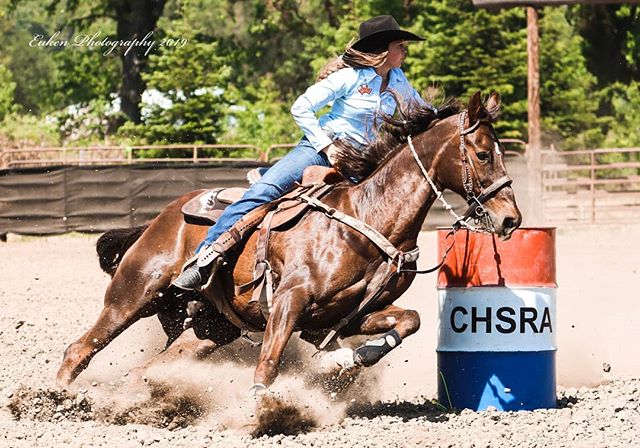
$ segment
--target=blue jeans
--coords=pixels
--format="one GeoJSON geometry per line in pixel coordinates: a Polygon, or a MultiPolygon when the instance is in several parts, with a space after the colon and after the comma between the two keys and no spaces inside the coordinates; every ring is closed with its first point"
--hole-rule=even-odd
{"type": "Polygon", "coordinates": [[[241,217],[261,205],[272,201],[282,196],[292,188],[295,182],[301,182],[303,172],[308,166],[317,165],[329,167],[330,165],[325,152],[318,153],[304,136],[299,144],[268,170],[260,180],[249,188],[240,200],[228,206],[214,225],[209,228],[207,235],[197,248],[196,254],[205,246],[214,243],[220,235],[232,227],[241,217]]]}

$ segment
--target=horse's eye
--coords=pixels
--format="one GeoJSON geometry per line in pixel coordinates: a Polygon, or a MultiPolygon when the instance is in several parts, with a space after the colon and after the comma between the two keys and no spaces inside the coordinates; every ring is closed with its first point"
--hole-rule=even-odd
{"type": "Polygon", "coordinates": [[[477,153],[477,156],[480,161],[488,161],[490,157],[490,156],[489,152],[488,152],[484,151],[486,152],[481,152],[477,153]]]}

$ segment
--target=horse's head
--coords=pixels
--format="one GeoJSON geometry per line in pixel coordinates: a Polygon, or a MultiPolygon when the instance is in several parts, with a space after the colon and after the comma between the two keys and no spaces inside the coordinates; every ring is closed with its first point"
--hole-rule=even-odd
{"type": "Polygon", "coordinates": [[[442,121],[439,126],[450,126],[450,136],[434,160],[434,166],[438,182],[443,188],[447,188],[466,198],[469,206],[465,217],[474,218],[480,221],[484,220],[487,227],[503,239],[508,239],[516,228],[521,224],[522,216],[517,206],[504,161],[504,151],[491,124],[496,120],[500,107],[500,96],[496,93],[491,94],[485,106],[481,101],[480,92],[476,92],[470,99],[467,109],[442,121]]]}

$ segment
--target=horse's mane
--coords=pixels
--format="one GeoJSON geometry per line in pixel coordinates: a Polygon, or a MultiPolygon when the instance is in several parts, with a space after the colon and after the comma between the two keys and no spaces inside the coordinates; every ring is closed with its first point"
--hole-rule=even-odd
{"type": "Polygon", "coordinates": [[[407,136],[414,136],[427,130],[437,121],[454,115],[461,110],[461,105],[457,100],[451,99],[446,101],[434,110],[433,108],[412,103],[406,106],[395,92],[392,92],[398,105],[396,116],[381,115],[384,123],[376,140],[362,148],[357,148],[351,141],[343,140],[336,142],[339,150],[335,158],[334,168],[351,182],[363,180],[374,172],[394,151],[407,142],[407,136]]]}

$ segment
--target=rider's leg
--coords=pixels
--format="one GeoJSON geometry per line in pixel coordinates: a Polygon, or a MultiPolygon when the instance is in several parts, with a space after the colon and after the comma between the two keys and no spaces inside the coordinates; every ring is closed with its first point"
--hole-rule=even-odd
{"type": "Polygon", "coordinates": [[[267,171],[262,178],[248,189],[240,200],[228,206],[218,220],[215,225],[210,228],[205,238],[196,249],[197,259],[186,267],[179,277],[174,280],[173,284],[183,289],[194,289],[200,287],[214,273],[216,268],[222,263],[222,248],[215,242],[242,217],[249,212],[261,205],[277,199],[292,188],[296,182],[301,181],[304,168],[314,165],[330,166],[325,154],[317,152],[304,137],[297,146],[267,171]]]}
{"type": "Polygon", "coordinates": [[[253,169],[247,173],[247,181],[248,181],[250,185],[252,185],[258,182],[267,171],[269,167],[259,167],[253,169]]]}

